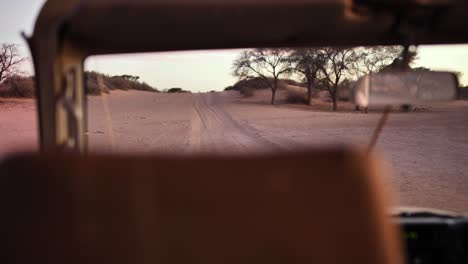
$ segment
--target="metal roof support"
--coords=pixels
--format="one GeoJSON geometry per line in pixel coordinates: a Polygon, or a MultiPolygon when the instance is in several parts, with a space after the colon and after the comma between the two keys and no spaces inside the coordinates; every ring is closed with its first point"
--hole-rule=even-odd
{"type": "MultiPolygon", "coordinates": [[[[86,125],[85,96],[84,91],[83,68],[84,53],[62,38],[64,25],[63,11],[56,8],[48,8],[47,3],[43,9],[35,27],[34,35],[27,39],[33,59],[36,78],[36,88],[37,108],[40,134],[39,138],[40,148],[42,152],[61,150],[84,151],[86,147],[85,132],[86,125]]],[[[67,10],[67,5],[62,5],[62,9],[67,10]]]]}

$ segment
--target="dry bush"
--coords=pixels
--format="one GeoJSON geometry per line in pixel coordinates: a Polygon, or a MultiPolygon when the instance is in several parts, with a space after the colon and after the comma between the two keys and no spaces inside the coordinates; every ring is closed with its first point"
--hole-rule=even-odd
{"type": "Polygon", "coordinates": [[[340,101],[344,101],[346,102],[351,101],[351,100],[353,96],[353,90],[356,85],[356,83],[357,82],[346,79],[340,84],[340,86],[337,92],[337,99],[340,101]]]}
{"type": "Polygon", "coordinates": [[[230,90],[237,90],[242,92],[242,89],[248,88],[251,89],[266,89],[268,88],[268,84],[262,78],[258,77],[258,78],[247,79],[245,80],[241,80],[234,84],[232,89],[230,90]]]}
{"type": "Polygon", "coordinates": [[[155,88],[151,87],[151,86],[144,82],[140,82],[135,79],[131,79],[125,78],[121,76],[110,76],[95,72],[85,72],[85,90],[87,94],[98,95],[102,92],[108,93],[111,90],[136,90],[154,92],[160,92],[155,88]],[[102,83],[101,87],[98,86],[98,78],[102,78],[102,83]]]}
{"type": "MultiPolygon", "coordinates": [[[[158,92],[158,90],[145,83],[134,80],[125,79],[121,77],[112,77],[95,72],[85,72],[84,76],[85,90],[85,94],[98,95],[102,92],[107,93],[111,90],[129,90],[129,89],[145,91],[158,92]],[[98,86],[98,78],[102,78],[102,85],[98,86]]],[[[8,97],[31,98],[35,96],[34,77],[24,77],[16,75],[5,79],[0,85],[0,97],[8,97]]]]}
{"type": "Polygon", "coordinates": [[[132,89],[132,83],[129,81],[121,77],[117,76],[115,76],[108,78],[108,76],[105,80],[106,85],[108,85],[109,89],[112,90],[125,90],[132,89]]]}
{"type": "Polygon", "coordinates": [[[158,92],[157,90],[152,87],[148,84],[144,82],[134,82],[133,87],[133,89],[143,91],[158,92]]]}
{"type": "Polygon", "coordinates": [[[467,87],[461,88],[459,94],[460,99],[464,100],[468,100],[468,85],[467,87]]]}
{"type": "Polygon", "coordinates": [[[237,89],[233,86],[229,86],[225,88],[224,91],[230,91],[235,90],[237,89]]]}
{"type": "Polygon", "coordinates": [[[166,91],[169,93],[180,93],[184,90],[181,88],[170,88],[166,91]]]}
{"type": "Polygon", "coordinates": [[[101,93],[102,92],[109,93],[109,89],[105,82],[103,77],[102,85],[100,86],[99,87],[98,80],[98,76],[101,74],[94,72],[86,72],[84,76],[85,80],[85,93],[87,94],[96,95],[100,95],[101,93]]]}
{"type": "Polygon", "coordinates": [[[290,91],[289,90],[286,96],[286,100],[288,103],[295,104],[308,104],[307,94],[306,93],[302,93],[290,91]]]}
{"type": "Polygon", "coordinates": [[[255,90],[255,88],[247,87],[243,87],[240,91],[241,94],[245,97],[252,97],[255,93],[256,88],[255,90]]]}
{"type": "MultiPolygon", "coordinates": [[[[242,80],[241,80],[237,82],[233,85],[225,88],[224,91],[238,91],[242,94],[244,95],[248,94],[253,95],[253,92],[256,90],[266,89],[270,89],[268,85],[265,80],[259,77],[250,79],[242,80]]],[[[280,79],[277,85],[277,90],[285,89],[288,85],[292,85],[300,87],[305,87],[305,84],[300,83],[296,81],[289,79],[280,79]]]]}
{"type": "Polygon", "coordinates": [[[24,77],[16,75],[11,77],[10,77],[3,81],[0,85],[0,97],[12,97],[27,98],[31,98],[35,96],[34,77],[24,77]]]}
{"type": "Polygon", "coordinates": [[[325,90],[321,90],[317,92],[314,97],[318,98],[320,101],[325,102],[332,102],[332,99],[329,92],[325,90]]]}
{"type": "Polygon", "coordinates": [[[167,90],[167,93],[192,93],[189,91],[185,90],[181,88],[175,87],[177,88],[171,88],[167,90]]]}

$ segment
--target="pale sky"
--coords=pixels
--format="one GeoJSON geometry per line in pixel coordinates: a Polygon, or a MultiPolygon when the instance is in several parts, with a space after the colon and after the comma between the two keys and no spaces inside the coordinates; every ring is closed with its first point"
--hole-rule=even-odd
{"type": "Polygon", "coordinates": [[[213,50],[211,51],[187,51],[156,53],[146,53],[136,54],[114,55],[96,56],[88,58],[85,62],[85,69],[103,72],[113,75],[127,74],[140,76],[140,79],[161,90],[169,88],[178,87],[196,92],[200,91],[221,90],[237,81],[231,74],[231,66],[233,61],[237,57],[241,50],[213,50]]]}
{"type": "MultiPolygon", "coordinates": [[[[85,61],[85,70],[94,70],[112,75],[130,74],[140,76],[140,80],[160,89],[179,87],[196,92],[200,91],[221,90],[234,83],[236,79],[230,75],[232,62],[239,53],[239,50],[218,50],[216,51],[195,51],[137,54],[113,55],[91,57],[85,61]]],[[[20,34],[23,30],[29,36],[32,32],[35,19],[41,7],[45,0],[0,0],[0,9],[3,13],[0,17],[0,43],[16,43],[20,45],[21,51],[24,56],[30,57],[29,51],[20,34]]],[[[419,46],[419,60],[416,62],[417,66],[423,66],[435,70],[460,71],[464,73],[462,80],[463,85],[468,85],[468,44],[466,45],[434,46],[419,46]]],[[[32,67],[28,62],[23,67],[24,71],[32,74],[32,67]]]]}

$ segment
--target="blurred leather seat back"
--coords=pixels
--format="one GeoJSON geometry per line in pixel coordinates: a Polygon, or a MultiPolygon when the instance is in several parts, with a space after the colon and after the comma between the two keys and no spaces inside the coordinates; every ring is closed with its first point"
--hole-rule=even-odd
{"type": "Polygon", "coordinates": [[[0,238],[6,246],[1,249],[3,259],[15,263],[144,263],[175,264],[202,263],[206,264],[287,263],[402,263],[399,241],[396,228],[387,217],[388,200],[380,172],[372,159],[359,152],[345,149],[320,150],[251,157],[230,156],[132,157],[58,155],[22,156],[5,161],[0,169],[0,204],[2,213],[0,238]]]}

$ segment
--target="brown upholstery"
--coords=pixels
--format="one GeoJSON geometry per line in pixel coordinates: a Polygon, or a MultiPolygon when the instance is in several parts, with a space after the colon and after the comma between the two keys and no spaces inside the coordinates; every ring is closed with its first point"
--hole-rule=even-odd
{"type": "Polygon", "coordinates": [[[235,156],[157,157],[70,156],[66,155],[22,156],[6,161],[0,168],[1,241],[7,245],[1,248],[1,258],[9,263],[144,263],[173,264],[200,263],[207,264],[288,263],[402,263],[401,253],[397,231],[385,214],[388,204],[382,177],[373,160],[358,151],[335,149],[246,157],[235,156]]]}

